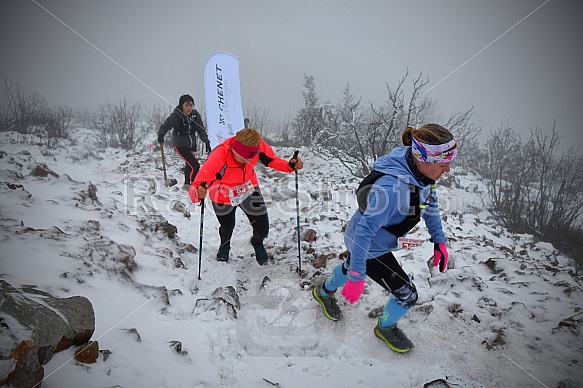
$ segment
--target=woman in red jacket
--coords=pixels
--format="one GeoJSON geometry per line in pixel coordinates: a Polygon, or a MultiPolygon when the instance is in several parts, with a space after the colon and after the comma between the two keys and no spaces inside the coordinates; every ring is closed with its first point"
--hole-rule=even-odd
{"type": "Polygon", "coordinates": [[[199,171],[189,190],[192,202],[200,202],[208,194],[220,225],[219,232],[221,242],[217,255],[217,261],[229,261],[230,241],[235,225],[235,218],[236,208],[240,207],[251,223],[253,230],[251,242],[256,254],[256,260],[261,266],[268,262],[268,255],[262,242],[269,232],[269,222],[266,205],[258,185],[258,181],[254,168],[259,160],[266,166],[282,172],[293,172],[303,168],[303,163],[299,157],[289,161],[279,158],[254,128],[245,128],[223,142],[214,149],[199,171]]]}

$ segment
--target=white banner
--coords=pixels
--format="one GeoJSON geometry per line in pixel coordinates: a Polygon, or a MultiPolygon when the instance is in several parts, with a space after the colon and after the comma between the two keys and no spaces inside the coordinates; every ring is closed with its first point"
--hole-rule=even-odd
{"type": "Polygon", "coordinates": [[[209,57],[205,65],[204,72],[204,88],[206,111],[207,129],[212,149],[227,138],[235,135],[235,133],[244,128],[244,122],[240,90],[239,69],[239,58],[232,54],[225,52],[216,52],[209,57]]]}

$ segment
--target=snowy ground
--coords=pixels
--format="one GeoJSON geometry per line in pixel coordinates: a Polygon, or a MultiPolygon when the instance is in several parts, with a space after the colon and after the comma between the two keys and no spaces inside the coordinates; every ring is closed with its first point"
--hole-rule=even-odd
{"type": "MultiPolygon", "coordinates": [[[[375,314],[388,298],[381,287],[367,280],[365,294],[355,306],[339,301],[346,319],[336,323],[326,319],[308,289],[341,262],[339,255],[344,251],[342,231],[355,208],[353,191],[359,182],[337,163],[326,161],[306,150],[300,150],[306,168],[299,173],[301,231],[311,228],[318,233],[315,242],[302,242],[302,278],[297,272],[295,176],[258,167],[262,189],[271,201],[269,210],[271,231],[265,246],[274,257],[265,268],[256,264],[250,242],[250,224],[239,210],[230,263],[215,262],[219,227],[210,206],[205,210],[202,271],[198,280],[200,208],[189,203],[187,193],[181,189],[181,161],[167,149],[168,176],[179,180],[179,186],[164,188],[159,152],[131,153],[112,149],[98,150],[87,141],[88,131],[78,130],[75,141],[57,149],[15,142],[15,133],[0,133],[0,223],[0,277],[16,287],[31,285],[60,297],[83,295],[91,300],[97,317],[94,337],[103,353],[95,365],[75,364],[72,348],[57,354],[45,367],[44,387],[315,387],[319,386],[414,387],[558,387],[583,387],[582,277],[573,274],[573,268],[547,243],[536,243],[531,236],[508,234],[482,207],[483,185],[474,176],[457,173],[452,188],[439,187],[446,234],[450,235],[450,269],[442,275],[426,264],[432,253],[432,244],[396,253],[406,271],[412,275],[420,295],[419,302],[399,324],[416,346],[409,354],[395,354],[374,336],[375,314]],[[41,178],[29,175],[32,168],[42,162],[60,176],[41,178]],[[171,240],[162,227],[166,221],[178,229],[171,240]],[[97,199],[91,199],[89,185],[97,187],[97,199]],[[326,263],[326,268],[316,268],[313,263],[326,263]]],[[[409,237],[428,238],[424,225],[409,237]]],[[[292,157],[293,149],[275,149],[284,158],[292,157]]]]}

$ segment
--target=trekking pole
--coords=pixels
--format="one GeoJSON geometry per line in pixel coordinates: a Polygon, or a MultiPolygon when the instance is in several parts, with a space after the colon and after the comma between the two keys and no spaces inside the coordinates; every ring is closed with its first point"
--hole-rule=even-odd
{"type": "MultiPolygon", "coordinates": [[[[299,203],[298,172],[296,169],[295,173],[295,177],[296,199],[297,222],[297,232],[298,254],[298,261],[299,263],[298,268],[298,272],[301,277],[301,254],[300,231],[300,224],[299,203]]],[[[299,150],[295,150],[294,154],[292,159],[297,159],[299,152],[299,150]]]]}
{"type": "MultiPolygon", "coordinates": [[[[203,240],[203,232],[204,220],[205,198],[202,198],[201,203],[200,227],[199,234],[200,238],[199,245],[199,253],[198,274],[198,279],[201,280],[201,268],[202,262],[203,240]]],[[[206,187],[206,181],[202,182],[203,187],[206,187]]]]}
{"type": "Polygon", "coordinates": [[[168,187],[167,176],[166,168],[165,163],[165,158],[164,154],[163,143],[160,143],[161,158],[162,158],[163,169],[164,177],[165,187],[168,187]]]}

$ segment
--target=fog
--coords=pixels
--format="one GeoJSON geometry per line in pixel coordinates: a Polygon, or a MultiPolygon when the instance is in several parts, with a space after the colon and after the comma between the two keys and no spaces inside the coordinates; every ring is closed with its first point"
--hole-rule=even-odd
{"type": "Polygon", "coordinates": [[[583,115],[579,106],[583,81],[578,68],[582,58],[583,5],[576,0],[453,1],[308,1],[136,1],[4,0],[0,6],[0,73],[47,98],[52,103],[93,109],[100,103],[117,101],[125,95],[129,100],[149,105],[159,101],[174,106],[182,93],[193,94],[198,110],[204,105],[202,76],[205,61],[214,51],[228,51],[240,57],[241,85],[243,105],[265,108],[274,122],[283,121],[286,116],[294,116],[303,105],[302,95],[304,75],[314,76],[321,101],[337,102],[348,82],[354,95],[378,106],[387,100],[387,83],[395,86],[408,69],[411,79],[421,73],[430,79],[423,92],[437,103],[443,116],[475,107],[474,122],[486,131],[506,123],[527,136],[529,128],[539,127],[550,130],[555,120],[564,145],[581,145],[583,137],[578,127],[583,115]]]}

